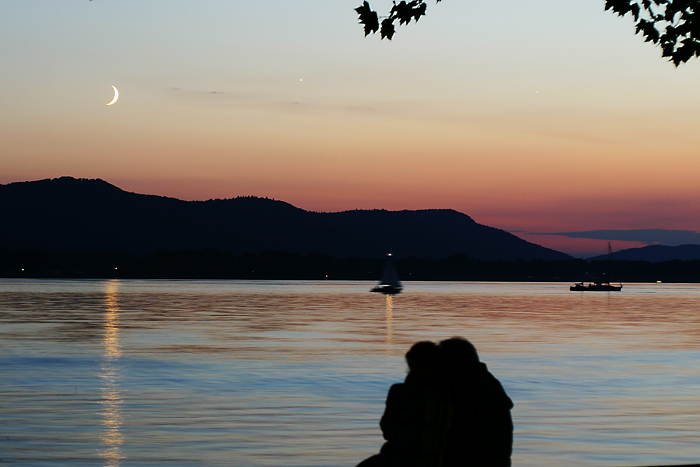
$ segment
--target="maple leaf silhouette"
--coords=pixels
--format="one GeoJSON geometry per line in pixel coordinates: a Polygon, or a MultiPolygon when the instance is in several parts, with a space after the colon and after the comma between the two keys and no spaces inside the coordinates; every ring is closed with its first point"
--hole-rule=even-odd
{"type": "Polygon", "coordinates": [[[382,39],[386,38],[391,40],[395,33],[395,28],[391,19],[387,18],[382,21],[381,26],[381,37],[382,39]]]}
{"type": "Polygon", "coordinates": [[[391,15],[399,20],[400,25],[407,24],[411,21],[412,17],[412,7],[404,1],[402,1],[398,4],[394,4],[394,5],[390,13],[391,15]]]}
{"type": "Polygon", "coordinates": [[[364,25],[365,37],[371,33],[376,33],[379,29],[379,21],[378,16],[376,12],[372,10],[368,2],[364,1],[363,5],[355,9],[359,16],[359,22],[364,25]]]}
{"type": "Polygon", "coordinates": [[[658,30],[654,27],[654,23],[650,21],[642,20],[637,24],[636,29],[637,33],[641,32],[644,36],[646,41],[649,41],[655,43],[659,42],[660,35],[658,30]]]}
{"type": "Polygon", "coordinates": [[[422,3],[420,5],[413,9],[413,16],[415,21],[417,22],[422,15],[423,17],[426,13],[427,5],[428,4],[422,3]]]}

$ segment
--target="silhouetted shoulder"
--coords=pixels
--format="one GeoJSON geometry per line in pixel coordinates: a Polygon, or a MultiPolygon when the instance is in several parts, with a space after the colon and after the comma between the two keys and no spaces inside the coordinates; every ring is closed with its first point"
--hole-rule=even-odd
{"type": "Polygon", "coordinates": [[[390,440],[395,437],[397,430],[397,426],[399,422],[399,414],[401,403],[401,398],[403,391],[404,383],[398,383],[393,385],[392,385],[387,396],[385,411],[380,421],[380,427],[385,440],[390,440]]]}
{"type": "Polygon", "coordinates": [[[509,396],[508,396],[499,380],[489,372],[486,364],[480,362],[482,376],[484,383],[483,391],[485,395],[492,399],[494,402],[502,404],[502,406],[509,410],[513,408],[514,404],[509,396]]]}

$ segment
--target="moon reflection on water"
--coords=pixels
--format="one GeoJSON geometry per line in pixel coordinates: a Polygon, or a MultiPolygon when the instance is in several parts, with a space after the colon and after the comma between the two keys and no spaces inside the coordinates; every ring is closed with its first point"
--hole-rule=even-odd
{"type": "Polygon", "coordinates": [[[108,281],[105,288],[106,302],[106,310],[104,316],[104,336],[103,340],[104,354],[99,376],[102,382],[100,403],[102,406],[103,428],[100,438],[102,446],[99,454],[106,462],[105,467],[118,467],[121,461],[125,459],[121,449],[124,439],[121,431],[122,421],[121,407],[123,402],[120,392],[119,382],[120,376],[120,367],[119,360],[122,353],[119,341],[119,321],[118,292],[119,284],[118,280],[108,281]]]}

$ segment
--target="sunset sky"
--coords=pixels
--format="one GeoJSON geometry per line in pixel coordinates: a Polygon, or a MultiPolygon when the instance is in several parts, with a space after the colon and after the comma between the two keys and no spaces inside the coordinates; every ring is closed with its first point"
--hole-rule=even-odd
{"type": "MultiPolygon", "coordinates": [[[[280,199],[307,210],[452,208],[467,214],[480,223],[508,230],[533,242],[575,254],[606,253],[607,241],[535,234],[606,229],[670,229],[700,231],[700,62],[696,60],[676,68],[659,55],[661,51],[634,34],[634,21],[604,11],[604,0],[507,0],[492,2],[459,0],[429,1],[428,16],[407,27],[399,27],[393,42],[365,36],[353,10],[361,0],[42,0],[4,0],[0,6],[0,183],[68,176],[103,179],[129,191],[197,200],[253,195],[280,199]],[[105,106],[113,97],[112,84],[120,90],[117,104],[105,106]]],[[[370,3],[381,12],[389,10],[391,1],[378,0],[370,3]]],[[[619,249],[642,243],[614,242],[619,249]]]]}

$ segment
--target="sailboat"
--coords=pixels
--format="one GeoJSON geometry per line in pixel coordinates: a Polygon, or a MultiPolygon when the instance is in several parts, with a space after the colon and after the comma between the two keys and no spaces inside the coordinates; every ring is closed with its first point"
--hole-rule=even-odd
{"type": "MultiPolygon", "coordinates": [[[[620,281],[620,285],[612,285],[609,280],[603,279],[605,280],[591,280],[588,284],[584,284],[584,281],[578,282],[571,286],[570,287],[570,291],[620,291],[623,287],[620,281]]],[[[614,259],[611,244],[612,243],[608,242],[608,265],[610,265],[614,259]]]]}
{"type": "Polygon", "coordinates": [[[573,286],[570,286],[570,291],[619,291],[622,289],[622,285],[613,285],[608,281],[595,280],[584,285],[583,281],[575,283],[573,286]]]}
{"type": "Polygon", "coordinates": [[[401,292],[403,288],[392,260],[391,254],[387,254],[387,258],[380,282],[369,291],[373,292],[377,292],[385,294],[397,294],[401,292]]]}

